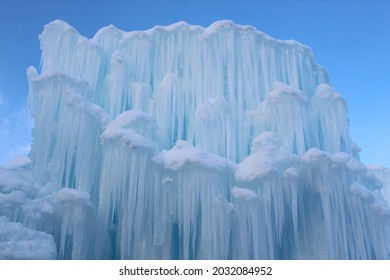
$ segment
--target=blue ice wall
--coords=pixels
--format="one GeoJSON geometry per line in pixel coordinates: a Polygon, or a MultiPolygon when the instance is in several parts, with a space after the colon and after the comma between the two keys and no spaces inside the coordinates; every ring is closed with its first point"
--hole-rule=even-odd
{"type": "MultiPolygon", "coordinates": [[[[35,121],[30,164],[13,172],[25,179],[33,190],[23,201],[4,210],[0,205],[0,214],[7,217],[7,223],[20,222],[26,227],[46,234],[49,243],[56,248],[56,257],[62,259],[310,259],[389,259],[389,206],[390,174],[386,168],[364,166],[359,160],[359,148],[349,137],[346,101],[331,87],[327,72],[316,63],[310,48],[297,42],[276,40],[250,26],[239,26],[230,21],[217,22],[206,28],[181,22],[167,27],[158,26],[146,31],[125,32],[110,26],[100,29],[93,39],[84,38],[67,23],[57,20],[45,26],[41,35],[42,63],[39,73],[34,67],[28,69],[30,87],[29,104],[35,121]],[[30,215],[35,212],[45,219],[30,215]]],[[[0,201],[16,200],[0,192],[0,201]]]]}

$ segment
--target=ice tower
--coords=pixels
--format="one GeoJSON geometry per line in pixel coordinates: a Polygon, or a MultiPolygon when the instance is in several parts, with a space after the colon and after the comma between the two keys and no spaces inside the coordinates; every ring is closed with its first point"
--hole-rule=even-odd
{"type": "MultiPolygon", "coordinates": [[[[367,168],[359,160],[359,148],[349,137],[346,101],[331,86],[327,72],[316,63],[311,49],[297,42],[276,40],[250,26],[241,26],[229,21],[219,21],[206,28],[181,22],[165,27],[158,26],[146,31],[123,32],[112,26],[104,27],[91,39],[85,38],[65,22],[57,20],[46,25],[40,37],[42,56],[40,73],[31,66],[28,70],[30,109],[35,120],[30,164],[15,170],[0,169],[8,179],[0,183],[0,213],[0,225],[11,225],[21,233],[14,244],[22,244],[27,231],[39,242],[46,241],[45,253],[35,258],[91,259],[388,259],[390,251],[389,220],[390,170],[380,167],[367,168]]],[[[0,258],[23,258],[23,254],[16,256],[0,252],[0,258]]],[[[9,235],[0,231],[0,248],[9,235]]]]}

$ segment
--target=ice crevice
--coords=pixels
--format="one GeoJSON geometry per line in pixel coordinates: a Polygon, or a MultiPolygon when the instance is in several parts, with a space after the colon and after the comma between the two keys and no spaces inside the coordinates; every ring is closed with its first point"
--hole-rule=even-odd
{"type": "Polygon", "coordinates": [[[125,32],[113,26],[101,28],[92,39],[85,38],[65,22],[57,20],[45,26],[40,38],[42,53],[41,69],[28,68],[29,104],[34,121],[32,150],[29,155],[17,164],[0,167],[0,259],[381,259],[390,259],[390,170],[380,166],[365,166],[359,159],[359,149],[349,136],[347,103],[331,85],[326,69],[317,64],[310,48],[294,41],[277,40],[249,26],[238,25],[231,21],[219,21],[205,28],[181,22],[170,26],[157,26],[149,30],[125,32]]]}

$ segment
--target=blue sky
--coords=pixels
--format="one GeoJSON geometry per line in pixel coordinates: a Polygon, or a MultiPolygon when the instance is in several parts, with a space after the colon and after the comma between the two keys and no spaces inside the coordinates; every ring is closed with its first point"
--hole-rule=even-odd
{"type": "Polygon", "coordinates": [[[38,37],[45,24],[55,19],[65,20],[83,35],[90,38],[102,27],[111,24],[125,31],[147,29],[157,25],[167,25],[183,20],[191,24],[207,26],[217,20],[230,19],[239,24],[248,24],[278,39],[294,39],[312,47],[318,63],[324,66],[329,72],[334,88],[343,95],[349,105],[350,132],[352,137],[362,149],[361,160],[367,164],[376,163],[390,167],[390,22],[390,1],[384,0],[219,0],[181,0],[127,0],[0,0],[0,163],[28,150],[30,139],[29,131],[32,124],[25,109],[28,87],[25,71],[31,64],[39,69],[40,53],[38,37]]]}

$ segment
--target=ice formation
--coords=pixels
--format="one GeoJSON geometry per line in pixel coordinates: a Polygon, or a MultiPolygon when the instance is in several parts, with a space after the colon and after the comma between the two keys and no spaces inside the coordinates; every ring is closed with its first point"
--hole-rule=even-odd
{"type": "Polygon", "coordinates": [[[28,69],[30,109],[34,118],[32,151],[18,166],[0,169],[0,259],[25,258],[94,259],[389,259],[390,249],[389,223],[390,171],[383,167],[366,167],[359,160],[359,148],[349,137],[346,101],[331,86],[327,72],[316,63],[310,48],[297,42],[276,40],[250,26],[239,26],[230,21],[219,21],[206,28],[181,22],[167,27],[158,26],[146,31],[123,32],[112,26],[104,27],[91,39],[85,38],[65,22],[57,20],[46,25],[40,37],[42,56],[40,74],[33,66],[28,69]]]}

